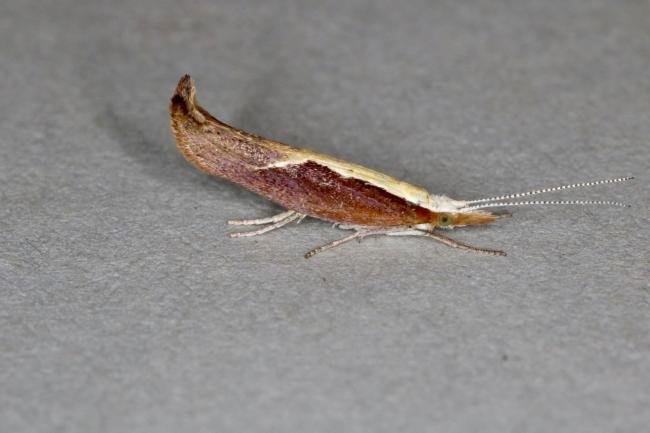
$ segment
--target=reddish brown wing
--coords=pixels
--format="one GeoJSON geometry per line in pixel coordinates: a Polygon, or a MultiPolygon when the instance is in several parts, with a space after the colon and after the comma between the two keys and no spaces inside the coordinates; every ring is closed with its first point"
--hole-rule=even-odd
{"type": "Polygon", "coordinates": [[[423,223],[431,221],[431,211],[415,205],[380,188],[354,178],[346,178],[326,167],[311,161],[305,163],[256,171],[245,186],[273,201],[289,209],[315,217],[332,221],[352,224],[374,226],[391,226],[423,223]]]}
{"type": "Polygon", "coordinates": [[[229,126],[219,121],[197,104],[191,80],[186,75],[179,83],[170,105],[171,124],[179,149],[186,159],[204,172],[235,182],[287,208],[310,216],[341,223],[371,226],[392,226],[425,223],[432,221],[435,216],[433,212],[359,179],[343,176],[316,161],[306,161],[295,164],[272,167],[273,163],[282,160],[292,148],[286,145],[264,139],[229,126]]]}

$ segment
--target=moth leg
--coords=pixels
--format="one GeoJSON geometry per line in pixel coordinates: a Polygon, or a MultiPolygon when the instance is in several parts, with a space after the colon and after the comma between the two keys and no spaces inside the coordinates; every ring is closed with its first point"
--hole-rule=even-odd
{"type": "Polygon", "coordinates": [[[231,233],[229,237],[249,237],[263,234],[281,227],[299,218],[303,215],[293,211],[289,211],[292,213],[286,216],[278,221],[272,224],[266,226],[257,230],[250,231],[244,232],[239,232],[231,233]]]}
{"type": "Polygon", "coordinates": [[[503,251],[481,248],[468,245],[445,236],[436,232],[420,230],[407,230],[407,231],[388,233],[390,235],[406,235],[423,236],[431,238],[451,247],[483,254],[498,256],[506,256],[507,254],[503,251]]]}
{"type": "Polygon", "coordinates": [[[289,210],[270,217],[265,218],[244,220],[229,220],[228,223],[230,225],[261,225],[275,223],[280,221],[296,213],[295,211],[289,210]]]}
{"type": "Polygon", "coordinates": [[[388,232],[385,230],[357,230],[352,234],[315,248],[307,252],[304,256],[306,259],[311,257],[318,253],[335,247],[355,239],[360,240],[367,236],[385,234],[388,232]]]}

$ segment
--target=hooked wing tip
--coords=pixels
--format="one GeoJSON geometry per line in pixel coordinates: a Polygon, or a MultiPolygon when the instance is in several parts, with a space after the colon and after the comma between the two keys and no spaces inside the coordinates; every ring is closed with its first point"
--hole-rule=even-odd
{"type": "Polygon", "coordinates": [[[180,79],[175,89],[174,96],[178,95],[185,98],[189,98],[195,90],[194,82],[189,74],[184,74],[180,79]]]}
{"type": "Polygon", "coordinates": [[[172,116],[179,112],[188,115],[199,123],[205,122],[205,118],[198,108],[198,104],[196,98],[196,89],[193,81],[189,74],[185,74],[180,79],[171,98],[170,109],[172,116]]]}

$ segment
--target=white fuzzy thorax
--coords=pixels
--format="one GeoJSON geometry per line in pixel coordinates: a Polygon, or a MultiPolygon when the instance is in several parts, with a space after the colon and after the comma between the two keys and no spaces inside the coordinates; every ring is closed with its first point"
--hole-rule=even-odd
{"type": "Polygon", "coordinates": [[[428,202],[420,204],[424,207],[433,211],[438,212],[463,212],[463,208],[467,205],[467,201],[455,200],[443,195],[437,195],[429,194],[429,198],[428,202]]]}

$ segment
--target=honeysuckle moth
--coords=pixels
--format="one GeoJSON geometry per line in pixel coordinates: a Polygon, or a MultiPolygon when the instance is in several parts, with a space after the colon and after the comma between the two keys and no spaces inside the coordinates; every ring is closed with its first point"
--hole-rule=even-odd
{"type": "Polygon", "coordinates": [[[491,255],[507,255],[502,251],[475,247],[461,243],[439,233],[437,229],[488,224],[510,214],[489,212],[484,209],[509,206],[564,204],[627,206],[619,202],[585,200],[563,201],[508,201],[548,192],[626,181],[633,177],[624,177],[572,184],[474,200],[456,200],[443,195],[431,194],[424,189],[362,166],[309,150],[297,148],[243,131],[219,121],[197,103],[195,87],[191,78],[186,74],[179,81],[170,103],[171,126],[179,151],[192,164],[205,173],[232,181],[284,207],[288,211],[267,218],[229,221],[230,225],[263,226],[256,230],[231,234],[232,237],[256,236],[277,229],[292,222],[299,222],[306,216],[333,222],[338,228],[352,230],[352,234],[316,248],[304,254],[308,258],[317,253],[353,240],[375,235],[428,237],[449,246],[491,255]]]}

